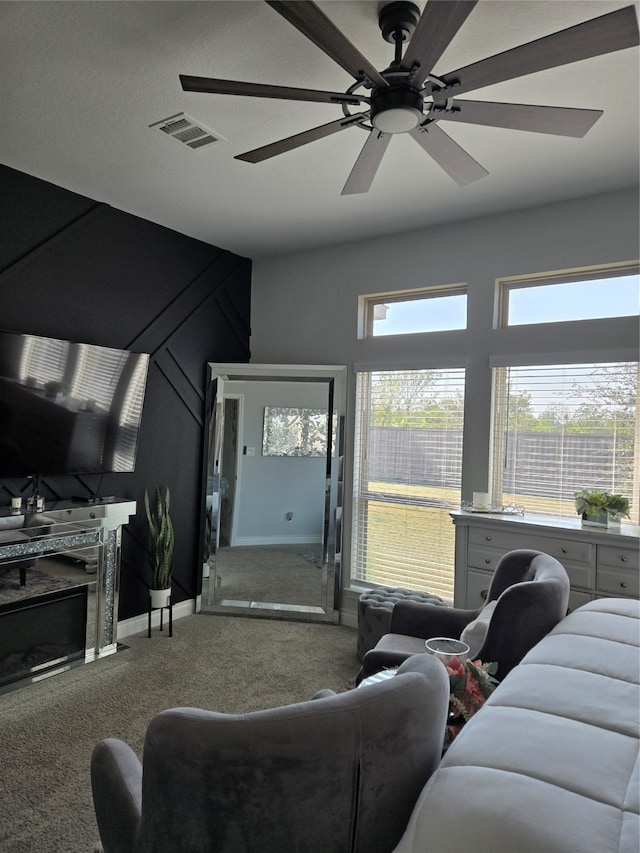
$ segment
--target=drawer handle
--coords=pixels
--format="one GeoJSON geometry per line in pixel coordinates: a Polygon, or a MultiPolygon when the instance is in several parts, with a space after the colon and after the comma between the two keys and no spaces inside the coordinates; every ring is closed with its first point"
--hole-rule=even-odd
{"type": "Polygon", "coordinates": [[[622,563],[627,562],[627,558],[625,556],[621,556],[620,559],[622,563]]]}
{"type": "Polygon", "coordinates": [[[624,589],[628,588],[627,587],[627,583],[623,582],[620,582],[620,587],[624,589]]]}
{"type": "Polygon", "coordinates": [[[484,600],[486,600],[488,595],[488,589],[485,589],[480,592],[480,597],[484,600]]]}
{"type": "Polygon", "coordinates": [[[486,535],[485,538],[486,541],[491,541],[492,537],[490,535],[486,535]]]}
{"type": "Polygon", "coordinates": [[[485,564],[490,565],[491,563],[492,562],[490,558],[485,558],[485,564]]]}
{"type": "Polygon", "coordinates": [[[562,547],[561,551],[563,554],[567,554],[568,552],[568,550],[566,548],[562,547]]]}

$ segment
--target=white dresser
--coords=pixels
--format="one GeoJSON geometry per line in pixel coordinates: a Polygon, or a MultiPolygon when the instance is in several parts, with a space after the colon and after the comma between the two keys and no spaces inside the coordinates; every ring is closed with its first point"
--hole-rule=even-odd
{"type": "Polygon", "coordinates": [[[450,513],[456,528],[455,555],[455,606],[466,608],[478,608],[484,603],[494,569],[500,557],[510,550],[525,548],[546,552],[560,561],[568,573],[571,585],[570,606],[571,611],[595,598],[614,596],[636,598],[640,595],[639,527],[624,524],[619,530],[582,527],[579,519],[566,519],[536,515],[506,515],[473,513],[460,510],[450,513]]]}

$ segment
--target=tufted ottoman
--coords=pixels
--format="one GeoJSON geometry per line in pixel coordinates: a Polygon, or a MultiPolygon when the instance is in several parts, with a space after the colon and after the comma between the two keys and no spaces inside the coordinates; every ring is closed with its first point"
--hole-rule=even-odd
{"type": "Polygon", "coordinates": [[[365,653],[374,647],[382,636],[389,632],[392,611],[396,602],[402,599],[412,600],[425,603],[447,605],[441,597],[422,592],[386,587],[379,587],[365,592],[360,595],[358,607],[358,624],[357,653],[361,662],[365,653]]]}

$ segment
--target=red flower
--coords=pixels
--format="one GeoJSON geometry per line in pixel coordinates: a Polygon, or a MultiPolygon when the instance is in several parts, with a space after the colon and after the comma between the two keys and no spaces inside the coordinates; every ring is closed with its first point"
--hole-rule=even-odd
{"type": "Polygon", "coordinates": [[[455,655],[450,658],[450,659],[445,665],[450,675],[463,675],[465,672],[465,665],[463,660],[459,656],[455,655]]]}

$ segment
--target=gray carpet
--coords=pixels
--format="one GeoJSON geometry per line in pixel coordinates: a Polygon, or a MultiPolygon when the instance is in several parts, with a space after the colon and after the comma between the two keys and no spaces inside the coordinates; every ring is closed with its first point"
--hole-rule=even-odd
{"type": "Polygon", "coordinates": [[[201,614],[175,620],[173,639],[155,629],[150,640],[144,634],[126,639],[129,648],[103,660],[70,671],[0,697],[0,766],[3,778],[0,799],[0,852],[10,853],[88,853],[98,837],[90,790],[89,763],[93,745],[104,736],[124,738],[141,756],[144,733],[149,720],[162,709],[178,706],[194,706],[230,713],[251,711],[306,700],[319,688],[344,689],[359,669],[355,630],[337,626],[201,614]]]}
{"type": "Polygon", "coordinates": [[[15,568],[0,574],[0,605],[8,604],[75,585],[71,580],[56,578],[34,567],[27,570],[25,587],[20,585],[19,571],[15,568]]]}
{"type": "Polygon", "coordinates": [[[203,607],[226,600],[243,600],[261,602],[276,602],[290,605],[321,606],[323,601],[322,590],[322,565],[320,557],[320,546],[280,545],[223,547],[218,550],[216,584],[203,591],[203,607]]]}

